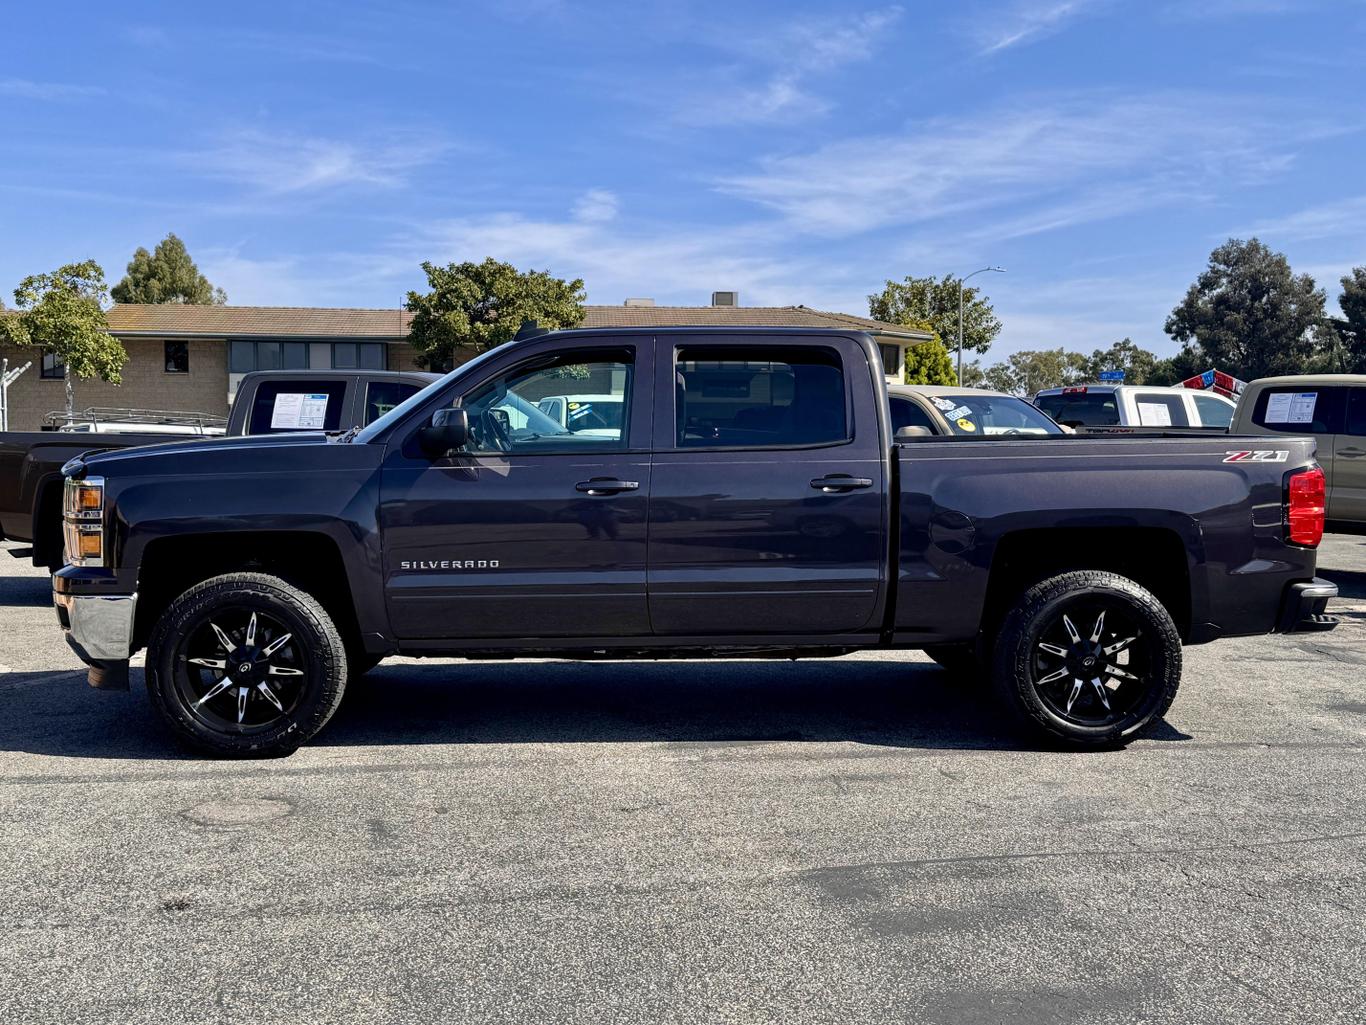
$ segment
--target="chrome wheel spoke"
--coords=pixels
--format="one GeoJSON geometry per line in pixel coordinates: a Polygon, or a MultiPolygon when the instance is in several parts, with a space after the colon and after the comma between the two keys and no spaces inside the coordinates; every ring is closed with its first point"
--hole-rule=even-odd
{"type": "Polygon", "coordinates": [[[1108,656],[1126,650],[1133,642],[1137,640],[1137,636],[1131,636],[1103,648],[1102,653],[1108,656]]]}
{"type": "Polygon", "coordinates": [[[1069,638],[1073,644],[1081,644],[1081,635],[1072,621],[1066,614],[1062,618],[1063,624],[1068,634],[1069,638]]]}
{"type": "Polygon", "coordinates": [[[1071,713],[1074,704],[1081,691],[1084,681],[1078,678],[1074,680],[1074,684],[1066,703],[1066,712],[1071,713]]]}
{"type": "Polygon", "coordinates": [[[225,676],[218,681],[201,697],[196,701],[194,707],[199,707],[235,684],[231,676],[225,676]]]}
{"type": "Polygon", "coordinates": [[[187,659],[188,662],[208,668],[219,670],[225,670],[227,666],[225,659],[202,658],[196,657],[187,659]]]}
{"type": "Polygon", "coordinates": [[[1065,667],[1037,680],[1038,685],[1042,685],[1057,681],[1069,675],[1069,670],[1065,667]]]}
{"type": "Polygon", "coordinates": [[[1105,612],[1101,611],[1097,619],[1093,630],[1090,639],[1092,643],[1098,643],[1102,635],[1105,618],[1105,612]]]}
{"type": "Polygon", "coordinates": [[[1068,653],[1064,648],[1044,642],[1040,642],[1037,647],[1042,651],[1059,657],[1066,658],[1068,653]]]}
{"type": "Polygon", "coordinates": [[[278,710],[283,713],[284,707],[280,700],[267,684],[263,681],[257,685],[257,690],[278,710]]]}
{"type": "Polygon", "coordinates": [[[303,676],[304,674],[302,670],[287,667],[267,666],[267,674],[275,676],[303,676]]]}
{"type": "Polygon", "coordinates": [[[1107,664],[1104,671],[1109,675],[1113,677],[1127,680],[1138,681],[1139,677],[1117,666],[1107,664]]]}
{"type": "Polygon", "coordinates": [[[247,698],[249,691],[247,687],[238,687],[238,694],[237,722],[241,724],[245,717],[247,702],[247,698]]]}
{"type": "Polygon", "coordinates": [[[260,658],[268,658],[292,639],[292,633],[286,633],[273,640],[260,651],[260,658]]]}
{"type": "Polygon", "coordinates": [[[227,634],[216,624],[210,621],[209,625],[226,652],[230,652],[234,650],[235,646],[227,634]]]}
{"type": "Polygon", "coordinates": [[[246,647],[251,647],[255,645],[256,641],[257,623],[257,615],[254,611],[250,617],[247,628],[245,643],[246,647]]]}
{"type": "Polygon", "coordinates": [[[1107,712],[1111,711],[1111,707],[1108,699],[1108,695],[1101,679],[1095,677],[1091,682],[1093,688],[1107,712]]]}

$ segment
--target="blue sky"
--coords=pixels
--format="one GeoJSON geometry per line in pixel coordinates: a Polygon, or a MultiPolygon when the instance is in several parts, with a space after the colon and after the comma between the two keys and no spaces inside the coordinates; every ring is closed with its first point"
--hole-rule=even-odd
{"type": "Polygon", "coordinates": [[[181,3],[15,5],[5,14],[6,58],[0,69],[0,286],[7,295],[25,274],[93,256],[116,282],[134,248],[176,231],[211,279],[240,304],[396,306],[407,289],[423,285],[419,262],[495,258],[586,280],[590,303],[648,295],[661,303],[704,304],[713,289],[738,289],[746,306],[791,303],[866,314],[866,296],[889,277],[963,272],[998,263],[1009,273],[981,277],[1006,327],[990,358],[1023,348],[1063,345],[1089,351],[1127,335],[1164,355],[1174,350],[1161,324],[1220,240],[1256,233],[1336,295],[1338,277],[1366,256],[1366,4],[1360,0],[1015,0],[927,4],[465,2],[181,3]]]}

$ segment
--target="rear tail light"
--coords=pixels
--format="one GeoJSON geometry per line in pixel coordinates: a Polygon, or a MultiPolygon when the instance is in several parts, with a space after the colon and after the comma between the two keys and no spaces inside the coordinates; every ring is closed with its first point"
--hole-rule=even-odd
{"type": "Polygon", "coordinates": [[[1326,480],[1322,468],[1316,468],[1292,474],[1288,482],[1287,516],[1288,537],[1291,542],[1309,547],[1315,547],[1320,543],[1324,530],[1326,495],[1326,480]]]}

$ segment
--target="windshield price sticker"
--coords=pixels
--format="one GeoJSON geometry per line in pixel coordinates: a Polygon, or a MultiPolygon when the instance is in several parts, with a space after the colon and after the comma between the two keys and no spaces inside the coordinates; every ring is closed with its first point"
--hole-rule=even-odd
{"type": "Polygon", "coordinates": [[[271,428],[286,430],[323,430],[325,425],[328,396],[324,393],[282,393],[277,395],[272,411],[271,428]]]}

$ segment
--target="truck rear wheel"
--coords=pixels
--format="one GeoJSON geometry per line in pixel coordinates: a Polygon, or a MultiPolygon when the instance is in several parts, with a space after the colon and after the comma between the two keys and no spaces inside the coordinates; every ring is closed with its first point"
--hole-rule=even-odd
{"type": "Polygon", "coordinates": [[[1169,709],[1179,688],[1182,659],[1180,635],[1170,615],[1154,595],[1128,578],[1102,571],[1073,571],[1047,579],[1028,589],[1005,618],[995,648],[993,681],[999,695],[1020,720],[1032,730],[1083,748],[1126,744],[1169,709]]]}
{"type": "Polygon", "coordinates": [[[345,643],[322,605],[309,594],[276,577],[257,573],[235,573],[212,578],[195,586],[173,601],[158,621],[148,645],[146,679],[152,705],[177,737],[197,749],[221,755],[268,756],[289,754],[323,728],[340,703],[348,674],[345,643]]]}

